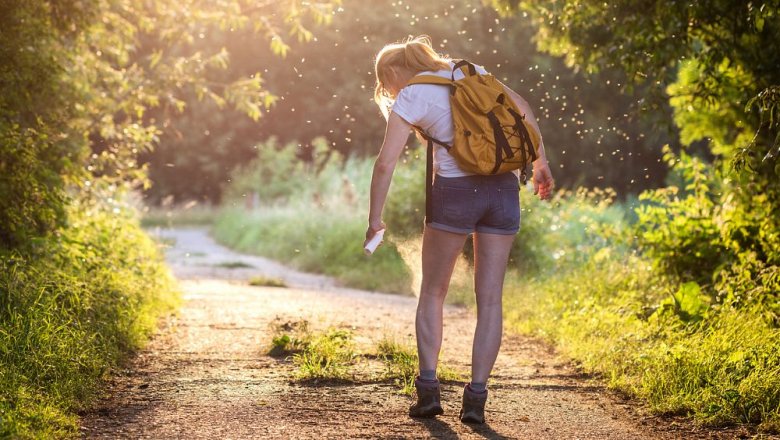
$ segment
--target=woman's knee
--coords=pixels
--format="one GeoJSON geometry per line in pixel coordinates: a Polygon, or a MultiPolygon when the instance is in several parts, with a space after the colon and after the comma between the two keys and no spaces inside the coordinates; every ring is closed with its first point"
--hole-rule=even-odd
{"type": "Polygon", "coordinates": [[[435,299],[443,301],[446,296],[448,291],[448,285],[429,284],[423,283],[421,287],[420,296],[422,298],[435,299]]]}
{"type": "Polygon", "coordinates": [[[501,311],[502,305],[502,295],[499,291],[499,293],[490,292],[490,293],[485,292],[481,292],[477,290],[476,293],[476,301],[478,310],[492,309],[497,308],[501,311]]]}

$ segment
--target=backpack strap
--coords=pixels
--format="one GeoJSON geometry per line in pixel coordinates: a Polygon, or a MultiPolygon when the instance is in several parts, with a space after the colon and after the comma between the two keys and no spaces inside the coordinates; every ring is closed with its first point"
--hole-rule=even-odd
{"type": "Polygon", "coordinates": [[[430,138],[428,141],[426,157],[426,190],[425,213],[424,223],[428,224],[432,222],[432,196],[433,174],[433,142],[430,138]]]}
{"type": "Polygon", "coordinates": [[[434,143],[438,144],[449,150],[451,146],[428,135],[418,126],[412,126],[427,142],[426,153],[426,196],[425,219],[426,224],[431,222],[432,206],[433,165],[433,151],[434,143]]]}
{"type": "Polygon", "coordinates": [[[443,85],[452,86],[453,81],[447,78],[435,75],[419,75],[412,77],[406,85],[421,84],[428,84],[443,85]]]}
{"type": "Polygon", "coordinates": [[[423,129],[418,126],[413,126],[414,130],[418,132],[429,144],[437,144],[443,147],[448,150],[451,148],[451,145],[432,137],[425,133],[423,129]]]}
{"type": "Polygon", "coordinates": [[[466,60],[458,60],[453,67],[452,79],[454,82],[454,72],[460,68],[465,76],[473,76],[478,74],[478,73],[474,64],[466,60]]]}

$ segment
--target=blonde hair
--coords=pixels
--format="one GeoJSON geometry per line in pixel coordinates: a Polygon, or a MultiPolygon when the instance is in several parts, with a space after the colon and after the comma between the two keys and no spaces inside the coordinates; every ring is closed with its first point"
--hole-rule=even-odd
{"type": "Polygon", "coordinates": [[[375,66],[376,82],[374,93],[374,99],[386,117],[395,97],[390,94],[385,85],[388,80],[396,75],[399,68],[403,68],[416,73],[427,71],[435,71],[443,69],[449,69],[449,58],[439,54],[433,49],[430,37],[423,35],[413,38],[409,38],[403,42],[385,45],[376,56],[375,66]]]}

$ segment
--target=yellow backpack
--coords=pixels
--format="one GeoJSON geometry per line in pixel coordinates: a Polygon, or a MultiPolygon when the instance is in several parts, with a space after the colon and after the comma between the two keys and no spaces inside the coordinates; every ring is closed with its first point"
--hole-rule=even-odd
{"type": "Polygon", "coordinates": [[[526,177],[525,167],[537,158],[537,150],[541,137],[539,132],[527,122],[512,99],[506,95],[503,85],[491,74],[479,74],[474,65],[463,59],[455,64],[451,79],[432,75],[420,75],[413,77],[407,85],[418,84],[433,84],[451,87],[450,99],[454,128],[454,140],[451,146],[430,137],[418,127],[414,127],[428,142],[429,156],[434,142],[441,145],[454,157],[460,168],[467,172],[483,175],[498,174],[519,169],[521,173],[521,179],[524,184],[526,177]],[[455,80],[455,72],[459,68],[464,74],[463,79],[455,80]]]}

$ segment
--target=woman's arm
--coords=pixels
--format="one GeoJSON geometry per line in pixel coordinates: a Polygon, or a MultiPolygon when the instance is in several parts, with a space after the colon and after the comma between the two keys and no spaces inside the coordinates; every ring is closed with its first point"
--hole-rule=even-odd
{"type": "Polygon", "coordinates": [[[538,158],[532,163],[533,175],[534,194],[538,194],[543,201],[551,197],[554,183],[546,156],[544,145],[539,127],[537,121],[529,104],[521,96],[505,85],[502,84],[506,92],[524,115],[526,120],[540,133],[540,140],[537,152],[538,158]]]}
{"type": "Polygon", "coordinates": [[[386,226],[381,220],[383,208],[385,204],[394,170],[403,148],[407,141],[411,125],[395,113],[391,113],[388,119],[385,137],[380,151],[374,165],[370,191],[369,223],[366,235],[367,242],[378,231],[386,226]]]}

